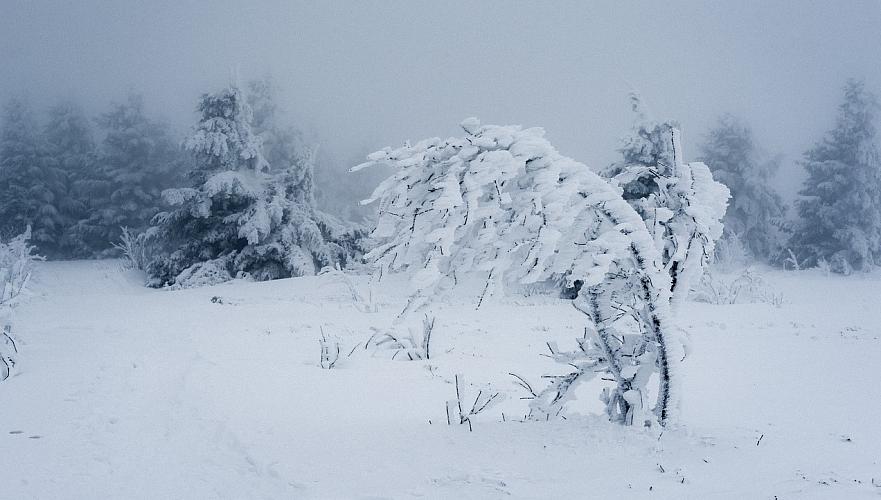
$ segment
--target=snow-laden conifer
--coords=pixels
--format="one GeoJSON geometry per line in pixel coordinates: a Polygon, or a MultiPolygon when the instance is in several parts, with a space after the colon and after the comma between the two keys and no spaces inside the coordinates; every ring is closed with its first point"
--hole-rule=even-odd
{"type": "Polygon", "coordinates": [[[51,258],[81,258],[90,257],[109,246],[109,241],[88,222],[103,216],[101,200],[106,192],[106,184],[97,172],[96,151],[90,120],[80,106],[72,101],[61,101],[49,109],[47,122],[43,134],[46,147],[44,160],[46,165],[52,172],[55,179],[54,197],[59,219],[57,244],[51,249],[41,245],[39,250],[51,258]]]}
{"type": "Polygon", "coordinates": [[[90,205],[89,216],[79,224],[81,231],[91,235],[93,251],[107,253],[123,236],[123,228],[135,233],[145,230],[153,216],[162,209],[161,193],[164,189],[179,185],[183,175],[183,159],[178,146],[173,140],[164,124],[152,120],[145,114],[143,97],[137,94],[130,94],[124,102],[113,103],[109,111],[99,116],[97,121],[104,133],[97,162],[98,167],[91,180],[92,194],[89,200],[90,205]]]}
{"type": "Polygon", "coordinates": [[[727,186],[731,193],[731,199],[723,221],[726,241],[736,245],[739,241],[753,258],[767,261],[780,252],[780,229],[786,209],[781,197],[770,184],[779,166],[779,160],[762,158],[753,138],[753,134],[749,126],[741,120],[731,115],[723,115],[707,135],[701,147],[701,160],[710,168],[715,179],[727,186]]]}
{"type": "Polygon", "coordinates": [[[569,283],[584,282],[573,305],[586,316],[585,336],[573,352],[554,351],[555,358],[575,370],[552,379],[551,385],[535,394],[532,417],[542,419],[559,413],[577,383],[599,376],[615,380],[602,396],[610,419],[627,424],[647,424],[650,407],[662,425],[674,416],[678,386],[676,366],[682,355],[668,317],[670,276],[663,271],[661,257],[642,219],[609,183],[578,162],[559,154],[538,128],[483,126],[474,118],[461,123],[466,135],[460,138],[432,139],[370,154],[367,162],[352,169],[385,163],[397,169],[366,202],[379,201],[379,223],[373,234],[378,244],[366,257],[383,273],[401,271],[412,273],[413,295],[402,314],[424,307],[436,296],[456,284],[460,277],[478,275],[486,278],[476,305],[506,284],[528,284],[565,276],[569,283]],[[659,384],[656,397],[648,393],[653,374],[659,384]]]}
{"type": "Polygon", "coordinates": [[[0,130],[0,197],[0,237],[9,237],[23,233],[28,226],[32,227],[31,240],[41,251],[50,254],[56,254],[64,225],[64,218],[59,205],[58,193],[62,192],[64,184],[63,172],[47,161],[46,142],[38,127],[29,104],[24,99],[12,98],[3,107],[2,126],[0,130]]]}
{"type": "Polygon", "coordinates": [[[805,154],[803,165],[808,175],[797,203],[800,220],[789,243],[801,265],[812,266],[827,262],[834,271],[847,274],[854,269],[865,269],[881,263],[881,158],[876,141],[876,118],[879,103],[861,82],[850,80],[844,88],[844,101],[840,106],[835,128],[805,154]]]}
{"type": "Polygon", "coordinates": [[[292,181],[301,165],[276,165],[273,171],[264,155],[262,139],[252,126],[252,111],[240,89],[232,86],[218,93],[204,95],[199,102],[200,120],[185,145],[194,157],[194,167],[189,174],[193,186],[163,191],[163,198],[173,209],[157,215],[145,238],[156,255],[146,267],[153,286],[172,285],[182,287],[216,283],[240,276],[248,276],[261,280],[313,274],[323,266],[346,262],[353,250],[348,243],[354,238],[347,228],[330,216],[319,212],[307,201],[312,195],[300,193],[303,184],[292,181]]]}

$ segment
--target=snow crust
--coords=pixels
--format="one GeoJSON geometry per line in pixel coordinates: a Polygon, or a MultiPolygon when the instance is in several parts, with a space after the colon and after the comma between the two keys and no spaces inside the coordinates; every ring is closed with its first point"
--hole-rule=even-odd
{"type": "MultiPolygon", "coordinates": [[[[145,289],[142,276],[113,261],[36,263],[30,298],[15,310],[22,368],[0,386],[0,476],[3,498],[775,498],[878,498],[878,445],[881,441],[881,385],[856,383],[881,364],[881,319],[867,312],[881,309],[881,274],[827,277],[818,272],[762,272],[785,299],[780,308],[767,304],[710,305],[685,302],[678,317],[694,348],[681,368],[683,389],[682,428],[662,432],[607,423],[593,385],[581,387],[578,399],[567,405],[567,420],[520,423],[528,404],[508,373],[515,372],[531,381],[561,368],[542,354],[547,340],[569,342],[582,329],[583,319],[566,301],[542,297],[494,297],[477,312],[472,305],[482,282],[438,308],[431,360],[404,362],[358,349],[350,358],[345,354],[372,335],[371,327],[386,328],[406,301],[405,278],[393,276],[371,293],[377,312],[362,312],[343,283],[328,275],[256,283],[239,280],[211,287],[177,291],[145,289]],[[447,426],[443,403],[454,397],[453,375],[464,374],[471,397],[486,383],[509,396],[490,412],[474,417],[473,426],[447,426]],[[341,340],[344,355],[335,369],[319,368],[320,329],[341,340]]],[[[352,283],[364,297],[371,288],[365,278],[355,276],[352,283]]]]}

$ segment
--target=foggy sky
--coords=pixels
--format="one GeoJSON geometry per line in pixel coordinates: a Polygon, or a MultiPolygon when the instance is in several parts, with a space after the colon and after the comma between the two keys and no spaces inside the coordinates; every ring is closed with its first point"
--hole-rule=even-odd
{"type": "MultiPolygon", "coordinates": [[[[767,152],[786,154],[782,183],[795,172],[793,162],[830,127],[846,77],[863,78],[872,90],[881,94],[881,1],[557,2],[473,1],[294,2],[290,1],[0,1],[0,98],[26,93],[36,106],[69,96],[80,100],[92,112],[99,112],[131,90],[144,92],[149,107],[182,129],[192,123],[196,96],[225,86],[234,67],[244,79],[271,72],[303,129],[310,130],[340,163],[353,160],[355,154],[412,139],[458,134],[457,123],[471,115],[487,123],[542,126],[561,152],[597,168],[615,159],[615,149],[632,122],[626,94],[637,88],[656,117],[681,121],[687,157],[694,158],[701,135],[722,111],[747,118],[767,152]]],[[[797,188],[789,181],[787,195],[797,188]]]]}

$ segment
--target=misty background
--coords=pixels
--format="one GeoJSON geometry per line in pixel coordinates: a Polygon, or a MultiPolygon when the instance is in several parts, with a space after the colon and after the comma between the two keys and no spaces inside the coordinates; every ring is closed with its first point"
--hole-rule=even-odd
{"type": "Polygon", "coordinates": [[[295,123],[322,152],[319,168],[341,172],[374,150],[411,139],[455,134],[463,117],[477,116],[485,123],[542,126],[560,151],[598,169],[615,160],[619,141],[633,123],[626,94],[638,89],[654,116],[681,122],[687,158],[694,159],[699,141],[721,113],[730,112],[747,120],[766,154],[784,156],[776,182],[784,197],[792,200],[804,176],[795,162],[831,125],[846,77],[862,79],[870,90],[881,90],[881,3],[875,1],[821,2],[623,2],[613,5],[596,2],[455,2],[401,1],[368,2],[220,1],[2,1],[0,11],[0,100],[25,95],[39,112],[60,99],[77,100],[90,116],[106,111],[111,101],[122,101],[131,90],[143,94],[150,114],[163,117],[182,135],[194,124],[197,96],[225,86],[234,72],[244,79],[271,75],[295,123]]]}

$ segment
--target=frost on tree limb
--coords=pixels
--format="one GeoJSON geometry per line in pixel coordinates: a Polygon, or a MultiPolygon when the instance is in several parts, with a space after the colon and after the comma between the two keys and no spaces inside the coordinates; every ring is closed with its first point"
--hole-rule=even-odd
{"type": "Polygon", "coordinates": [[[564,277],[571,286],[576,280],[583,283],[574,306],[588,318],[587,336],[579,342],[577,351],[565,353],[552,349],[554,358],[576,370],[555,378],[531,403],[534,419],[557,415],[577,384],[603,373],[615,383],[603,396],[610,419],[625,424],[649,424],[648,408],[654,403],[655,418],[663,425],[676,416],[676,369],[681,347],[668,318],[670,282],[652,237],[642,219],[613,186],[580,163],[559,154],[544,137],[543,129],[482,125],[474,118],[462,122],[466,137],[443,140],[436,138],[374,153],[354,170],[377,164],[389,164],[398,170],[378,187],[367,202],[379,201],[379,222],[372,236],[378,244],[366,257],[383,273],[400,271],[412,274],[413,294],[402,315],[426,306],[430,299],[456,285],[455,275],[482,273],[487,278],[476,304],[508,284],[530,284],[564,277]],[[652,399],[647,392],[651,377],[658,378],[658,394],[652,399]]]}
{"type": "Polygon", "coordinates": [[[675,305],[686,299],[693,281],[700,278],[702,271],[712,258],[715,242],[722,236],[723,226],[721,220],[725,214],[730,193],[726,186],[714,180],[710,169],[701,162],[684,163],[680,132],[676,122],[657,122],[649,119],[638,96],[634,93],[631,97],[634,110],[638,117],[631,134],[625,139],[621,149],[622,161],[611,165],[605,173],[622,193],[623,197],[643,219],[655,245],[661,254],[663,266],[670,276],[671,298],[675,305]]]}

